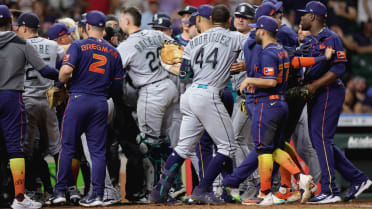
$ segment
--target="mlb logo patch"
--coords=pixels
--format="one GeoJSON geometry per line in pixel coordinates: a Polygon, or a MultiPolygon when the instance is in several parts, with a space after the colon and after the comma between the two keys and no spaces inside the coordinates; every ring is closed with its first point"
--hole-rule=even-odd
{"type": "Polygon", "coordinates": [[[64,57],[63,62],[64,60],[64,62],[69,60],[70,56],[70,54],[66,54],[64,57]]]}
{"type": "Polygon", "coordinates": [[[345,59],[346,57],[346,55],[344,51],[337,51],[337,58],[340,59],[345,59]]]}
{"type": "Polygon", "coordinates": [[[275,72],[273,67],[264,67],[264,75],[275,75],[275,72]]]}

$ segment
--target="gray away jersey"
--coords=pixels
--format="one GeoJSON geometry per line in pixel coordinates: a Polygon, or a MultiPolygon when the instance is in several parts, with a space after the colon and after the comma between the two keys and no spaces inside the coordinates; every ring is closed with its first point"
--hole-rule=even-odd
{"type": "MultiPolygon", "coordinates": [[[[231,77],[232,86],[232,90],[235,92],[240,90],[240,86],[241,84],[245,79],[247,77],[246,70],[242,71],[244,72],[240,72],[236,74],[232,74],[231,77]]],[[[244,53],[242,49],[238,57],[236,62],[244,62],[244,53]]],[[[246,39],[248,39],[250,32],[246,33],[248,34],[242,34],[246,36],[246,39]]],[[[243,46],[245,42],[246,41],[244,41],[243,46]]]]}
{"type": "Polygon", "coordinates": [[[120,54],[122,60],[123,66],[131,79],[133,81],[133,85],[138,88],[143,86],[163,79],[169,76],[168,72],[161,67],[160,58],[160,52],[163,40],[171,40],[168,36],[159,31],[151,30],[141,30],[130,35],[127,40],[121,43],[117,48],[120,54]]]}
{"type": "MultiPolygon", "coordinates": [[[[29,97],[46,97],[45,92],[53,85],[54,81],[44,77],[28,63],[25,68],[25,90],[22,96],[29,97]]],[[[46,64],[52,67],[56,67],[56,62],[62,60],[64,55],[64,49],[58,45],[55,41],[53,41],[40,37],[36,37],[25,40],[32,45],[46,64]]]]}
{"type": "Polygon", "coordinates": [[[194,83],[212,86],[221,89],[226,86],[230,77],[230,68],[232,63],[238,58],[239,54],[243,47],[246,36],[238,32],[233,32],[221,27],[216,27],[210,29],[203,33],[193,38],[187,45],[184,52],[183,58],[191,61],[192,69],[194,73],[193,82],[194,83]]]}

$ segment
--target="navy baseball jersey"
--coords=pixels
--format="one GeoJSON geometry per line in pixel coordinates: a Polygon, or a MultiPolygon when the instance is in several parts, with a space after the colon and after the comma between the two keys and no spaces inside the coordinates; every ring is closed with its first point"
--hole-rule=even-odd
{"type": "Polygon", "coordinates": [[[310,35],[311,41],[311,47],[309,48],[309,52],[308,57],[315,57],[323,55],[327,47],[331,47],[335,50],[335,54],[330,61],[323,61],[316,64],[311,67],[307,67],[305,74],[305,82],[311,82],[318,79],[322,76],[327,72],[330,71],[334,73],[338,76],[341,76],[344,71],[337,71],[337,68],[331,68],[331,64],[341,62],[346,63],[347,61],[345,52],[344,52],[342,40],[340,38],[336,33],[325,27],[318,35],[314,36],[315,35],[310,35]]]}
{"type": "Polygon", "coordinates": [[[298,45],[298,37],[296,33],[290,28],[287,25],[283,24],[285,25],[281,25],[277,34],[277,38],[278,42],[282,44],[285,49],[286,49],[288,53],[294,52],[296,48],[298,45]]]}
{"type": "Polygon", "coordinates": [[[63,60],[63,65],[68,65],[73,68],[74,68],[71,80],[71,86],[69,90],[70,93],[83,93],[101,96],[108,96],[108,92],[112,82],[115,79],[123,79],[124,75],[124,72],[121,59],[118,51],[105,40],[90,37],[87,39],[74,41],[69,48],[63,60]]]}
{"type": "Polygon", "coordinates": [[[290,61],[287,53],[280,44],[268,44],[259,55],[261,61],[255,66],[254,77],[258,78],[269,79],[274,79],[278,81],[276,87],[270,88],[260,88],[256,87],[255,92],[255,97],[261,97],[279,94],[280,95],[284,94],[287,87],[287,83],[290,61]]]}
{"type": "Polygon", "coordinates": [[[179,35],[174,36],[175,41],[176,41],[182,45],[185,46],[187,45],[189,41],[182,38],[181,34],[177,34],[179,35]]]}

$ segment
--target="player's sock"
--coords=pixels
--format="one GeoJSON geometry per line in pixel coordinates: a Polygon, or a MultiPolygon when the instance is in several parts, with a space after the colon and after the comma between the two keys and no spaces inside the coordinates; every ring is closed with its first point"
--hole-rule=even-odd
{"type": "Polygon", "coordinates": [[[74,158],[72,160],[72,170],[73,178],[76,185],[78,175],[79,173],[80,165],[80,161],[78,159],[74,158]]]}
{"type": "Polygon", "coordinates": [[[178,155],[176,151],[173,151],[168,158],[165,164],[165,168],[166,170],[170,170],[173,165],[177,163],[178,165],[182,165],[182,163],[186,160],[184,159],[178,155]]]}
{"type": "Polygon", "coordinates": [[[302,171],[303,171],[299,161],[297,157],[298,155],[296,151],[291,145],[290,143],[286,142],[285,141],[284,147],[285,148],[283,148],[285,152],[287,152],[290,156],[291,158],[296,164],[300,169],[302,171]]]}
{"type": "Polygon", "coordinates": [[[266,194],[266,192],[271,190],[271,183],[273,167],[273,155],[271,154],[260,154],[258,157],[258,166],[260,178],[261,186],[261,191],[266,194]]]}
{"type": "Polygon", "coordinates": [[[10,167],[13,179],[14,188],[15,192],[15,198],[19,201],[23,201],[24,197],[24,193],[25,173],[25,162],[24,158],[14,158],[10,159],[10,167]]]}
{"type": "Polygon", "coordinates": [[[298,180],[297,176],[298,177],[301,171],[300,170],[298,167],[287,153],[279,148],[277,148],[273,153],[273,158],[279,165],[287,170],[290,174],[295,176],[296,180],[298,180]]]}
{"type": "Polygon", "coordinates": [[[284,167],[280,166],[279,171],[280,169],[281,182],[281,186],[284,187],[289,187],[287,188],[291,187],[291,175],[284,167]]]}
{"type": "Polygon", "coordinates": [[[230,159],[229,157],[224,155],[217,152],[217,153],[213,159],[208,166],[207,170],[206,171],[205,176],[201,181],[199,185],[199,187],[204,189],[207,190],[209,189],[215,179],[218,175],[223,170],[224,164],[225,163],[229,161],[230,159]]]}

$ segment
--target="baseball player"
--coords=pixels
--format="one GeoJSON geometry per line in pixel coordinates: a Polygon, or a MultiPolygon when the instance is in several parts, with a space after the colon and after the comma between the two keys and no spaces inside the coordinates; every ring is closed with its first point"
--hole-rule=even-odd
{"type": "MultiPolygon", "coordinates": [[[[234,167],[238,167],[248,154],[254,147],[253,140],[250,133],[251,119],[245,112],[241,110],[241,106],[244,105],[243,100],[245,99],[243,95],[238,95],[234,104],[234,109],[232,117],[232,121],[233,125],[235,138],[238,144],[234,159],[234,167]]],[[[251,28],[248,24],[254,23],[256,8],[248,3],[239,4],[234,13],[234,26],[237,30],[239,32],[249,37],[250,32],[251,28]]],[[[244,55],[243,51],[241,51],[237,62],[233,63],[230,69],[232,73],[231,77],[233,92],[239,92],[241,82],[246,78],[244,55]]],[[[248,199],[253,196],[256,192],[256,187],[259,181],[258,172],[255,172],[248,180],[239,186],[242,193],[241,199],[248,199]]]]}
{"type": "Polygon", "coordinates": [[[61,127],[61,135],[62,149],[61,147],[58,166],[57,181],[53,195],[48,201],[54,204],[62,204],[66,202],[65,194],[70,174],[71,161],[74,155],[76,142],[84,131],[86,133],[87,141],[92,162],[92,177],[93,191],[92,195],[87,198],[80,200],[79,204],[83,206],[102,206],[103,202],[105,169],[106,165],[105,156],[105,145],[107,130],[107,122],[108,108],[106,99],[109,93],[111,87],[113,97],[121,97],[122,83],[124,74],[119,53],[116,49],[103,39],[103,34],[105,23],[105,16],[102,12],[96,11],[90,11],[86,17],[86,28],[89,38],[81,41],[74,41],[69,48],[64,58],[59,77],[61,82],[66,82],[71,78],[70,96],[68,104],[66,108],[61,127]]]}
{"type": "Polygon", "coordinates": [[[0,72],[0,95],[3,98],[0,103],[0,125],[1,131],[4,137],[6,149],[9,157],[9,162],[14,184],[15,198],[11,206],[13,208],[40,208],[42,204],[32,200],[24,194],[25,171],[24,148],[23,144],[26,127],[26,119],[25,106],[23,102],[22,94],[24,87],[25,66],[27,62],[31,64],[37,72],[38,70],[42,76],[55,80],[58,80],[58,71],[55,69],[45,64],[31,44],[20,38],[11,30],[11,17],[8,7],[4,5],[0,5],[0,52],[1,54],[0,61],[2,68],[0,72]]]}
{"type": "MultiPolygon", "coordinates": [[[[25,69],[25,91],[23,92],[23,96],[26,109],[27,123],[26,136],[24,146],[26,155],[29,164],[26,163],[26,169],[28,173],[28,181],[26,181],[26,188],[31,189],[30,193],[37,188],[32,188],[32,184],[35,180],[32,178],[32,174],[36,175],[36,172],[40,171],[45,190],[50,194],[53,193],[53,189],[51,185],[49,171],[48,167],[41,154],[43,150],[37,148],[38,152],[34,153],[34,146],[38,144],[40,146],[45,144],[48,149],[47,153],[53,156],[56,162],[58,161],[59,143],[59,133],[58,122],[55,108],[51,109],[48,106],[49,104],[46,98],[46,91],[54,84],[53,80],[42,77],[40,73],[34,69],[32,65],[27,65],[25,69]],[[46,164],[46,167],[40,167],[46,164]]],[[[55,67],[56,63],[62,60],[64,53],[63,48],[59,47],[56,42],[40,37],[38,37],[38,33],[37,31],[40,26],[39,18],[34,13],[23,13],[18,19],[18,35],[23,38],[35,48],[42,59],[50,66],[55,67]]]]}
{"type": "Polygon", "coordinates": [[[257,28],[256,33],[256,39],[258,44],[262,45],[263,51],[258,56],[260,57],[257,64],[257,69],[254,73],[254,77],[249,77],[244,80],[240,87],[241,93],[247,88],[249,92],[254,92],[256,106],[252,115],[252,135],[258,157],[258,165],[260,177],[261,187],[260,193],[261,201],[257,202],[258,205],[271,205],[276,201],[276,197],[271,194],[271,179],[274,159],[280,165],[284,167],[288,172],[292,173],[299,182],[300,189],[304,189],[303,197],[303,201],[309,200],[311,193],[310,189],[312,181],[312,177],[301,173],[299,169],[284,151],[275,148],[282,146],[280,140],[280,136],[284,126],[283,121],[287,121],[288,107],[284,100],[283,95],[287,85],[287,74],[289,70],[289,58],[287,53],[281,46],[277,44],[275,35],[278,30],[278,24],[274,18],[266,16],[260,16],[255,24],[249,26],[257,28]]]}
{"type": "MultiPolygon", "coordinates": [[[[178,131],[172,132],[169,128],[173,118],[172,112],[172,108],[178,101],[178,93],[176,85],[168,78],[169,73],[162,68],[159,58],[161,48],[163,40],[171,40],[171,38],[160,31],[152,30],[140,30],[141,14],[134,6],[126,9],[121,10],[120,19],[120,25],[123,31],[129,35],[128,39],[120,44],[118,48],[120,53],[123,65],[133,83],[134,87],[139,89],[139,94],[137,104],[137,112],[139,128],[141,133],[138,137],[138,142],[144,148],[143,151],[148,160],[150,160],[155,170],[155,177],[154,181],[157,182],[160,176],[161,160],[169,154],[168,149],[169,142],[166,136],[169,136],[171,142],[178,138],[178,131]],[[176,133],[173,137],[172,133],[176,133]]],[[[147,184],[147,188],[150,192],[154,184],[147,184]]]]}
{"type": "Polygon", "coordinates": [[[174,39],[181,44],[185,46],[186,46],[189,41],[193,38],[192,34],[190,34],[190,30],[192,30],[191,28],[193,25],[188,22],[191,16],[194,12],[197,12],[197,10],[195,7],[191,6],[188,5],[182,10],[178,12],[178,16],[179,14],[181,17],[181,29],[182,33],[175,36],[174,39]]]}
{"type": "Polygon", "coordinates": [[[307,56],[320,56],[326,48],[331,47],[336,51],[336,56],[329,62],[321,62],[306,70],[304,79],[310,92],[316,94],[316,98],[308,105],[309,119],[309,131],[313,146],[317,152],[322,174],[321,181],[321,194],[309,200],[309,203],[323,204],[341,201],[340,192],[336,184],[335,173],[335,168],[340,171],[341,175],[352,184],[349,191],[345,196],[345,201],[355,198],[364,191],[369,188],[372,183],[368,176],[359,170],[347,159],[342,151],[333,144],[333,139],[336,129],[339,116],[341,112],[345,94],[345,89],[343,83],[339,78],[345,71],[345,64],[347,61],[341,40],[338,35],[326,27],[325,23],[327,15],[327,9],[325,5],[317,1],[312,1],[307,4],[305,10],[298,10],[304,13],[301,19],[302,29],[311,31],[311,45],[307,56]]]}
{"type": "Polygon", "coordinates": [[[199,30],[205,32],[193,38],[188,44],[185,49],[181,69],[182,70],[193,74],[193,83],[181,97],[181,110],[183,115],[180,133],[180,140],[172,153],[167,160],[163,174],[161,179],[152,191],[150,198],[152,202],[176,203],[167,195],[179,168],[183,162],[192,153],[204,130],[208,131],[217,147],[217,151],[216,155],[210,163],[200,184],[195,188],[191,197],[194,201],[215,204],[224,203],[221,199],[217,198],[210,189],[213,182],[219,173],[223,170],[224,164],[230,161],[236,146],[233,136],[233,131],[231,120],[221,100],[220,96],[229,79],[229,67],[237,57],[245,36],[239,33],[228,31],[230,15],[226,6],[222,5],[218,5],[212,9],[211,24],[207,18],[212,6],[204,5],[198,8],[198,13],[201,15],[196,17],[196,23],[199,30]]]}

